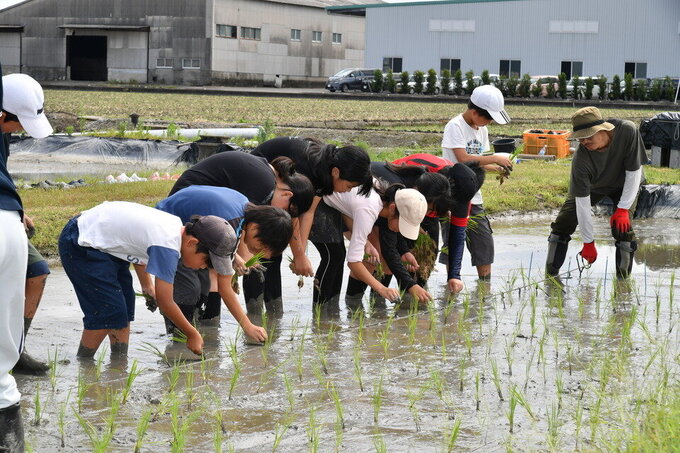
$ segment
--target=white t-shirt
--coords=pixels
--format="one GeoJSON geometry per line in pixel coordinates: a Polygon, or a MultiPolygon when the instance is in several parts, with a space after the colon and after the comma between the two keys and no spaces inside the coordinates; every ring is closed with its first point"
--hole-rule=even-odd
{"type": "MultiPolygon", "coordinates": [[[[445,128],[442,143],[442,153],[444,158],[457,164],[458,160],[453,152],[453,149],[462,148],[470,155],[480,155],[485,152],[490,150],[487,127],[485,126],[475,129],[467,124],[461,113],[449,121],[445,128]]],[[[483,203],[481,190],[475,194],[470,203],[477,205],[481,205],[483,203]]]]}
{"type": "Polygon", "coordinates": [[[182,222],[180,218],[154,208],[131,202],[115,201],[103,203],[83,212],[77,221],[79,230],[78,245],[93,248],[134,264],[145,264],[149,273],[169,283],[173,283],[178,261],[180,257],[182,222]]]}
{"type": "Polygon", "coordinates": [[[355,188],[350,191],[341,193],[335,192],[331,194],[323,197],[325,203],[353,220],[352,232],[346,257],[347,262],[359,262],[363,261],[365,244],[383,206],[382,201],[377,193],[372,189],[368,197],[358,194],[358,188],[355,188]]]}

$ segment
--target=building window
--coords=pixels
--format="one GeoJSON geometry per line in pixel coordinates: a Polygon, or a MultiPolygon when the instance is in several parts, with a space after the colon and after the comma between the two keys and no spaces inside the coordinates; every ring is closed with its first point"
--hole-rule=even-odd
{"type": "Polygon", "coordinates": [[[190,58],[183,58],[182,61],[182,68],[185,69],[200,69],[200,59],[190,58]]]}
{"type": "Polygon", "coordinates": [[[440,60],[440,71],[447,70],[448,70],[452,73],[460,69],[461,65],[461,59],[456,59],[444,58],[440,60]]]}
{"type": "Polygon", "coordinates": [[[241,39],[257,40],[261,40],[261,28],[245,27],[241,27],[241,39]]]}
{"type": "Polygon", "coordinates": [[[291,33],[290,37],[291,41],[301,41],[301,30],[299,29],[291,29],[291,33]]]}
{"type": "Polygon", "coordinates": [[[430,19],[428,30],[434,32],[475,32],[476,28],[475,20],[452,20],[430,19]]]}
{"type": "Polygon", "coordinates": [[[342,42],[342,34],[340,33],[333,33],[332,36],[332,43],[335,44],[341,44],[342,42]]]}
{"type": "Polygon", "coordinates": [[[237,38],[237,26],[232,25],[216,24],[216,35],[220,37],[233,38],[237,38]]]}
{"type": "Polygon", "coordinates": [[[156,67],[159,68],[173,68],[174,64],[174,62],[172,58],[157,58],[157,62],[156,67]]]}
{"type": "Polygon", "coordinates": [[[567,80],[568,80],[576,76],[582,77],[583,73],[583,62],[579,61],[561,61],[561,72],[565,73],[567,80]]]}
{"type": "Polygon", "coordinates": [[[634,78],[647,78],[647,63],[635,62],[626,62],[625,65],[624,74],[632,74],[634,78]]]}
{"type": "Polygon", "coordinates": [[[510,77],[514,76],[519,78],[521,71],[521,60],[500,60],[500,64],[499,73],[500,77],[510,77]]]}
{"type": "Polygon", "coordinates": [[[562,20],[551,20],[549,23],[549,33],[574,34],[597,34],[599,31],[599,22],[597,21],[562,20]]]}
{"type": "Polygon", "coordinates": [[[322,40],[322,32],[320,31],[312,31],[312,42],[321,42],[322,40]]]}
{"type": "Polygon", "coordinates": [[[395,73],[402,73],[402,61],[403,61],[401,57],[384,57],[383,60],[383,72],[387,72],[387,71],[391,70],[395,73]]]}

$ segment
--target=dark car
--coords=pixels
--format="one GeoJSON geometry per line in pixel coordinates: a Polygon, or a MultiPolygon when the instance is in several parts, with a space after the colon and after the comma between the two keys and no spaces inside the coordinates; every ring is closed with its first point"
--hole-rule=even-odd
{"type": "Polygon", "coordinates": [[[339,90],[343,92],[350,90],[362,90],[364,84],[364,80],[372,79],[376,69],[348,68],[349,69],[344,69],[329,78],[326,84],[326,89],[332,92],[339,90]]]}

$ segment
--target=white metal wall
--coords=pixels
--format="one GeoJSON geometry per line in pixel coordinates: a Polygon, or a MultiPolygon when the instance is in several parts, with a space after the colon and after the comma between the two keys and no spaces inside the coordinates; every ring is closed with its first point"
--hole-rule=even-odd
{"type": "Polygon", "coordinates": [[[647,77],[680,76],[680,0],[520,0],[491,2],[437,4],[406,6],[368,7],[366,11],[366,66],[382,67],[383,57],[403,57],[403,70],[411,71],[433,69],[439,70],[440,58],[460,58],[462,72],[472,69],[478,75],[485,69],[498,74],[500,59],[521,60],[521,74],[556,74],[560,72],[562,61],[583,61],[583,75],[623,75],[625,62],[647,62],[647,77]],[[577,32],[554,33],[550,31],[552,20],[554,28],[584,28],[577,32]],[[431,24],[432,20],[445,21],[446,29],[475,31],[431,31],[430,28],[442,28],[442,22],[431,24]],[[593,21],[597,32],[593,33],[593,21]]]}

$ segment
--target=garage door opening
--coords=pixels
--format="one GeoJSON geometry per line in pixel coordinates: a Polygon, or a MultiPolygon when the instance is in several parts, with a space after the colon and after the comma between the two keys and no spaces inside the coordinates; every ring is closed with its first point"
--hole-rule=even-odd
{"type": "Polygon", "coordinates": [[[67,36],[67,63],[70,67],[70,79],[82,81],[106,81],[108,78],[107,61],[107,36],[67,36]]]}

